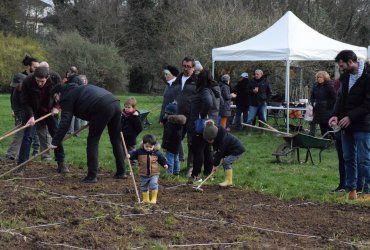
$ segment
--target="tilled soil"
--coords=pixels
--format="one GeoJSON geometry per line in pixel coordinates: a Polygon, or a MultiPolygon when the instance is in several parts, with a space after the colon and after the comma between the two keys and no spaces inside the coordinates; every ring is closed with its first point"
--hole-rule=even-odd
{"type": "MultiPolygon", "coordinates": [[[[138,204],[132,178],[121,180],[113,179],[110,173],[100,172],[98,184],[85,184],[79,183],[85,173],[77,168],[72,168],[70,174],[63,176],[56,173],[55,165],[35,162],[28,166],[26,173],[22,178],[16,177],[11,174],[0,181],[1,196],[0,205],[0,249],[170,249],[174,248],[185,249],[370,249],[370,206],[363,204],[324,204],[302,201],[294,201],[286,202],[264,194],[235,188],[222,189],[215,185],[205,185],[202,192],[198,192],[190,186],[176,181],[160,180],[158,203],[154,205],[138,204]]],[[[0,166],[0,175],[15,166],[3,161],[0,166]]]]}

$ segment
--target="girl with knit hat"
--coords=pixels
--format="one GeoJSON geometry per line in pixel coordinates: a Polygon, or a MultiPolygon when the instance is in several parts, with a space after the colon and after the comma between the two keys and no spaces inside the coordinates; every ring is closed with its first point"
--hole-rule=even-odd
{"type": "Polygon", "coordinates": [[[209,143],[213,145],[213,149],[215,152],[213,159],[213,168],[212,172],[215,172],[220,163],[223,158],[223,165],[225,172],[225,181],[218,185],[222,187],[232,186],[233,182],[232,165],[245,151],[245,149],[241,142],[235,137],[226,131],[224,128],[216,126],[213,120],[207,120],[205,123],[205,127],[203,133],[203,138],[209,143]]]}

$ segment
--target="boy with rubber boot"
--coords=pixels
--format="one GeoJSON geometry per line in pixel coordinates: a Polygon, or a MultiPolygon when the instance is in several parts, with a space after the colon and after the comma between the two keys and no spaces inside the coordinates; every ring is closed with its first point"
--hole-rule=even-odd
{"type": "Polygon", "coordinates": [[[205,127],[203,133],[203,137],[208,143],[212,144],[215,152],[213,160],[213,168],[212,172],[215,172],[220,163],[223,158],[223,164],[225,172],[225,178],[224,182],[220,183],[219,186],[224,187],[232,186],[233,184],[232,177],[233,179],[232,168],[232,164],[245,152],[245,148],[237,138],[230,134],[223,128],[215,125],[213,120],[206,120],[205,127]]]}
{"type": "Polygon", "coordinates": [[[130,152],[127,156],[130,160],[138,160],[138,170],[140,178],[140,189],[142,193],[143,199],[143,203],[157,204],[158,189],[159,187],[158,183],[160,171],[159,166],[162,165],[164,169],[168,169],[168,165],[166,159],[159,150],[160,146],[157,142],[155,136],[150,134],[148,134],[143,137],[142,143],[139,149],[134,150],[130,152]],[[149,198],[149,193],[151,190],[151,201],[149,198]]]}

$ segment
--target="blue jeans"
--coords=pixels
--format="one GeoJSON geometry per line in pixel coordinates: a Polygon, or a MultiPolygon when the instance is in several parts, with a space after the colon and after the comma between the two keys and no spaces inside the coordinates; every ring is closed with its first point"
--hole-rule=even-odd
{"type": "Polygon", "coordinates": [[[258,106],[249,106],[248,114],[248,118],[247,122],[248,124],[252,124],[253,120],[255,119],[257,114],[258,114],[259,121],[260,120],[266,123],[267,115],[267,106],[266,102],[258,106]]]}
{"type": "Polygon", "coordinates": [[[370,132],[350,132],[342,131],[342,143],[343,155],[345,163],[346,179],[346,191],[352,191],[357,189],[358,175],[360,172],[364,181],[364,186],[363,193],[369,193],[370,175],[370,132]]]}
{"type": "Polygon", "coordinates": [[[248,119],[248,113],[249,107],[246,107],[236,106],[235,119],[235,128],[237,129],[241,129],[241,120],[242,120],[241,116],[243,115],[243,123],[247,123],[248,119]]]}
{"type": "Polygon", "coordinates": [[[179,175],[180,169],[180,167],[179,154],[174,154],[167,151],[165,156],[167,160],[168,166],[167,173],[177,175],[179,175]]]}
{"type": "MultiPolygon", "coordinates": [[[[30,152],[32,140],[32,136],[35,134],[36,130],[36,126],[32,126],[25,129],[19,154],[18,164],[20,164],[28,160],[30,152]]],[[[49,117],[44,120],[46,124],[49,132],[52,137],[53,137],[56,131],[58,126],[57,123],[57,119],[54,117],[49,117]]],[[[64,160],[64,149],[62,143],[59,145],[55,145],[58,146],[54,151],[55,157],[55,161],[59,162],[63,162],[64,160]]],[[[35,117],[35,119],[39,118],[40,117],[35,117]]]]}
{"type": "Polygon", "coordinates": [[[223,163],[224,170],[232,169],[232,163],[236,161],[240,156],[241,155],[234,156],[236,155],[229,155],[225,157],[224,156],[223,163]]]}
{"type": "Polygon", "coordinates": [[[159,175],[155,175],[153,176],[140,176],[140,188],[141,192],[146,192],[150,190],[158,190],[158,183],[159,175]]]}

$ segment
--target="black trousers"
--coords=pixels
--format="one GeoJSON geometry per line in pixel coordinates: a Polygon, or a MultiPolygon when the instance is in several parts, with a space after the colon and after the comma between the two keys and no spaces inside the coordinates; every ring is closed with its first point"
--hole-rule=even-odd
{"type": "Polygon", "coordinates": [[[98,165],[98,153],[99,141],[105,127],[107,126],[110,140],[112,146],[113,152],[116,162],[116,174],[120,175],[125,173],[124,164],[124,155],[123,148],[120,135],[121,127],[121,111],[119,101],[111,103],[107,105],[102,105],[96,109],[95,115],[91,119],[89,122],[89,131],[87,141],[87,154],[88,176],[91,177],[96,177],[97,173],[98,165]]]}
{"type": "Polygon", "coordinates": [[[202,135],[196,134],[197,135],[193,135],[192,139],[191,150],[193,154],[193,166],[192,177],[198,176],[200,174],[203,163],[204,165],[204,175],[207,176],[212,172],[213,164],[213,159],[212,155],[211,146],[208,142],[203,139],[202,135]]]}

